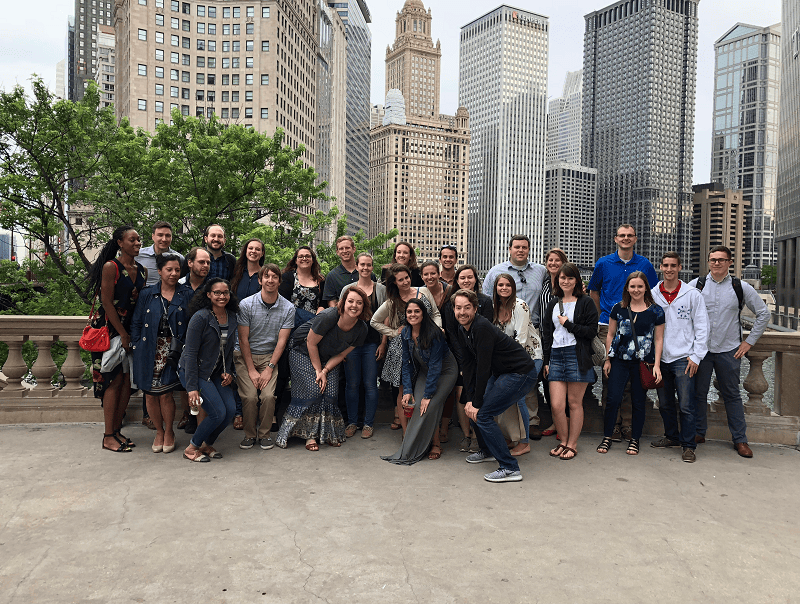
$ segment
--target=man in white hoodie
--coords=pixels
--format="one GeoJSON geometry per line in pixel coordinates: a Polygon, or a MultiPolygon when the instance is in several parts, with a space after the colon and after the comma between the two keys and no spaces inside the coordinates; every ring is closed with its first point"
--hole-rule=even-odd
{"type": "Polygon", "coordinates": [[[667,252],[662,256],[661,269],[664,279],[651,289],[654,300],[664,309],[666,320],[661,365],[664,387],[657,390],[660,412],[665,427],[665,436],[650,445],[655,448],[683,447],[682,461],[692,463],[696,460],[695,452],[696,422],[693,398],[695,372],[707,352],[708,330],[708,315],[701,292],[678,279],[682,267],[680,257],[676,252],[667,252]],[[677,420],[680,415],[680,428],[677,420]]]}

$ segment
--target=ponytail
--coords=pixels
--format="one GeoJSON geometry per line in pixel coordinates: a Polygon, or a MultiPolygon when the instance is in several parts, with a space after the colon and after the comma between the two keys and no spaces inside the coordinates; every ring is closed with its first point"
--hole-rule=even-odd
{"type": "Polygon", "coordinates": [[[111,237],[101,250],[97,259],[90,269],[87,278],[89,285],[89,293],[93,296],[99,293],[102,281],[102,274],[104,265],[108,262],[115,259],[120,248],[118,241],[121,240],[126,232],[135,228],[126,224],[115,229],[111,237]]]}

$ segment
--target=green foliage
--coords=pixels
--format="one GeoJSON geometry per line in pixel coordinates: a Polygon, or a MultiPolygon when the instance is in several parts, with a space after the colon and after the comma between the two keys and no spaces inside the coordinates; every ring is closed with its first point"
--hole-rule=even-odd
{"type": "Polygon", "coordinates": [[[761,271],[761,279],[762,283],[761,285],[762,289],[770,289],[774,288],[777,282],[777,267],[773,265],[763,265],[761,271]]]}
{"type": "Polygon", "coordinates": [[[79,262],[62,262],[69,274],[63,274],[54,260],[49,256],[42,262],[26,260],[21,267],[12,261],[0,261],[0,293],[7,297],[6,301],[11,307],[0,314],[52,315],[67,316],[88,316],[91,307],[80,297],[73,286],[73,282],[79,282],[86,276],[81,271],[79,262]]]}

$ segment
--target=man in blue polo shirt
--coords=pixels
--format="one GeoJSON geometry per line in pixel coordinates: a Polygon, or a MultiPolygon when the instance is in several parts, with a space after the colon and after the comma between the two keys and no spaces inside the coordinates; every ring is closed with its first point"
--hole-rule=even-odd
{"type": "MultiPolygon", "coordinates": [[[[621,302],[625,283],[629,274],[638,270],[645,274],[652,289],[659,280],[654,268],[649,260],[633,251],[637,238],[634,227],[629,224],[623,224],[618,227],[615,238],[618,251],[598,259],[588,286],[589,292],[597,307],[600,316],[598,335],[604,343],[608,332],[609,314],[615,304],[621,302]]],[[[619,443],[622,439],[631,440],[631,417],[632,411],[629,390],[627,390],[620,409],[620,414],[611,439],[619,443]]],[[[603,375],[603,386],[602,401],[604,406],[606,401],[606,379],[603,375]]]]}

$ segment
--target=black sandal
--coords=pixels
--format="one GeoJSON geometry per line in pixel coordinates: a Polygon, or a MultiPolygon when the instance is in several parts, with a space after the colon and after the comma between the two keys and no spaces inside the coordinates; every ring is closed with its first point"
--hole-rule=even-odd
{"type": "Polygon", "coordinates": [[[104,434],[103,437],[102,448],[114,452],[132,452],[131,448],[117,438],[115,433],[110,434],[104,434]],[[111,447],[106,446],[104,440],[108,437],[113,437],[119,443],[119,447],[115,449],[111,447]]]}
{"type": "Polygon", "coordinates": [[[629,455],[639,455],[639,440],[631,439],[627,448],[626,453],[629,455]]]}
{"type": "Polygon", "coordinates": [[[124,443],[127,447],[132,448],[136,447],[135,443],[134,443],[128,438],[121,434],[121,429],[117,429],[114,434],[114,438],[121,444],[124,443]]]}
{"type": "Polygon", "coordinates": [[[611,437],[604,437],[600,444],[597,448],[597,452],[602,454],[606,454],[612,446],[612,441],[611,437]]]}

